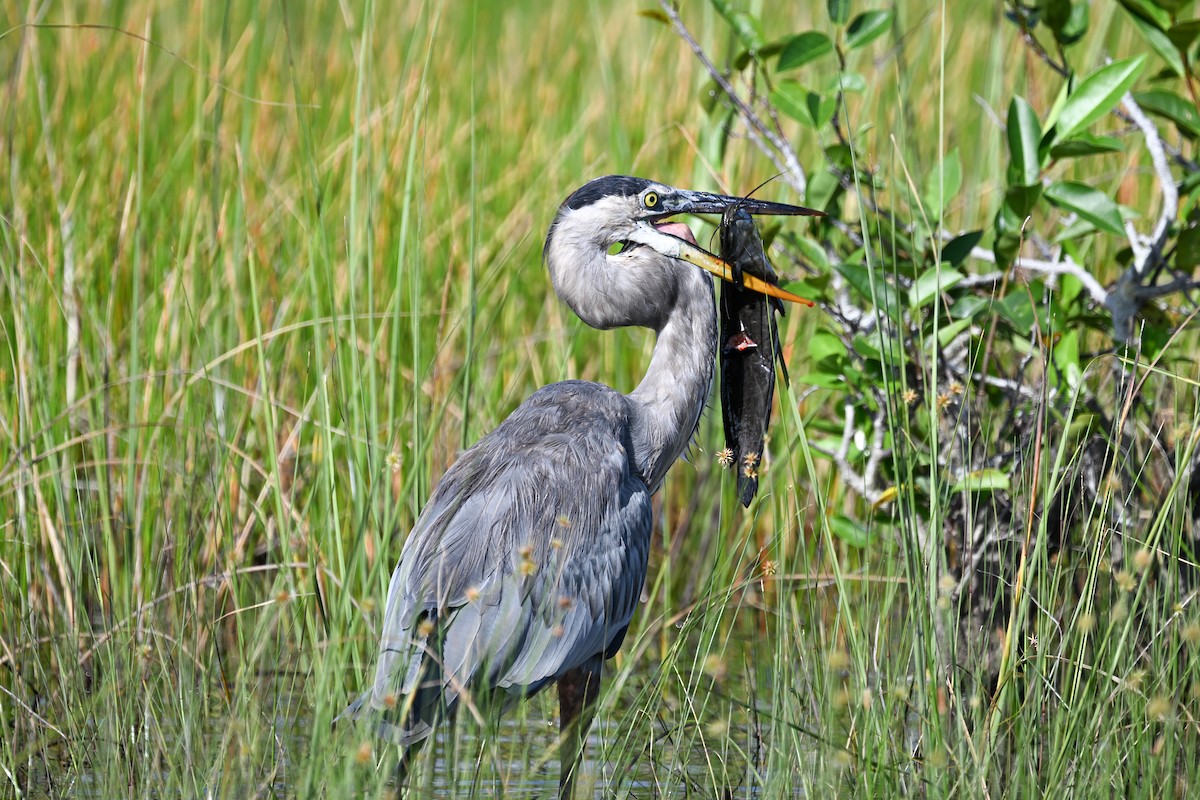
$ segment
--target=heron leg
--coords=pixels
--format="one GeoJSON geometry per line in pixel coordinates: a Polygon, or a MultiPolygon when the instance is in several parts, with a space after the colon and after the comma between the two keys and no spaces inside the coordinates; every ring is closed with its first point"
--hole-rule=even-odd
{"type": "Polygon", "coordinates": [[[582,665],[565,673],[558,681],[558,689],[560,708],[560,732],[563,739],[560,762],[559,800],[572,800],[574,793],[574,785],[583,755],[586,739],[595,712],[595,702],[599,693],[602,659],[601,655],[597,654],[582,665]]]}
{"type": "Polygon", "coordinates": [[[421,740],[409,746],[401,746],[398,760],[392,775],[395,786],[395,792],[393,796],[398,799],[404,796],[407,789],[413,760],[424,744],[426,740],[421,740]]]}

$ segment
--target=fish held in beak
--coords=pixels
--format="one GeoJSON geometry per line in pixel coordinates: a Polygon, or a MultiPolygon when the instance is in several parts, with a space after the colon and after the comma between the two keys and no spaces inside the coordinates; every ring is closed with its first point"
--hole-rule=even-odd
{"type": "MultiPolygon", "coordinates": [[[[724,461],[735,469],[739,501],[747,508],[756,494],[766,435],[771,416],[775,381],[775,363],[778,358],[786,380],[787,374],[781,358],[776,313],[782,313],[782,303],[764,294],[749,290],[735,281],[722,284],[720,299],[720,391],[726,446],[724,461]]],[[[769,285],[777,284],[778,279],[765,254],[762,241],[752,217],[747,210],[734,207],[725,212],[720,229],[722,259],[730,264],[736,277],[743,279],[753,277],[769,285]]]]}

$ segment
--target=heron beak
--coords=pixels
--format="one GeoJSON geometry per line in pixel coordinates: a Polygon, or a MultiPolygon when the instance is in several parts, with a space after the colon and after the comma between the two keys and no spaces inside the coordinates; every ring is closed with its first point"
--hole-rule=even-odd
{"type": "Polygon", "coordinates": [[[737,206],[754,215],[819,216],[825,216],[824,212],[809,208],[781,203],[688,190],[678,190],[679,205],[672,213],[691,213],[695,214],[708,213],[722,214],[730,207],[737,206]]]}
{"type": "MultiPolygon", "coordinates": [[[[727,282],[734,282],[733,271],[729,264],[704,250],[681,240],[683,246],[676,257],[700,267],[727,282]]],[[[813,307],[815,303],[767,282],[743,270],[740,283],[743,287],[768,296],[813,307]]]]}
{"type": "MultiPolygon", "coordinates": [[[[709,213],[722,214],[731,207],[739,207],[753,215],[825,216],[824,212],[809,208],[781,203],[689,190],[677,190],[670,216],[681,213],[704,214],[709,213]]],[[[727,282],[734,282],[732,269],[729,264],[695,245],[679,239],[682,245],[679,253],[674,256],[700,267],[727,282]]],[[[740,285],[757,292],[791,302],[814,306],[813,302],[793,294],[743,271],[740,285]]]]}
{"type": "MultiPolygon", "coordinates": [[[[690,241],[660,229],[652,224],[644,223],[639,226],[636,234],[630,240],[650,247],[663,255],[686,261],[703,269],[729,283],[735,283],[733,269],[729,264],[690,241]]],[[[813,307],[814,303],[743,271],[741,277],[741,285],[745,288],[772,297],[813,307]]]]}

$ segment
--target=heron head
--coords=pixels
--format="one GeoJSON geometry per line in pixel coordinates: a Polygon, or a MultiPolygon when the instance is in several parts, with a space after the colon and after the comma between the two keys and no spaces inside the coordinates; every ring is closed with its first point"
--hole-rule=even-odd
{"type": "MultiPolygon", "coordinates": [[[[574,192],[560,207],[547,235],[544,257],[554,273],[557,260],[579,260],[585,251],[607,253],[615,246],[621,246],[621,253],[636,256],[635,248],[645,247],[662,256],[687,261],[727,281],[731,281],[733,273],[728,264],[700,247],[685,224],[666,221],[677,214],[720,214],[736,204],[755,215],[821,215],[820,211],[786,204],[677,188],[646,179],[626,176],[607,176],[592,180],[574,192]]],[[[747,274],[742,276],[744,286],[764,294],[795,302],[808,302],[797,296],[747,274]]]]}

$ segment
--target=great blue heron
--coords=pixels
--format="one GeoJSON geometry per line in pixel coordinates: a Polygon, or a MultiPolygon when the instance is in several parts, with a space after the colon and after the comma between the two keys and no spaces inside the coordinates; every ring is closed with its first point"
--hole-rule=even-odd
{"type": "MultiPolygon", "coordinates": [[[[402,766],[441,718],[452,718],[462,697],[495,694],[511,701],[558,683],[562,735],[560,797],[569,797],[598,694],[602,662],[619,650],[643,586],[652,531],[651,497],[695,435],[713,378],[717,325],[712,279],[694,264],[729,281],[730,266],[698,247],[687,225],[663,221],[678,213],[720,213],[735,202],[754,214],[818,214],[800,207],[680,189],[640,178],[608,175],[585,184],[560,205],[542,251],[556,292],[586,324],[602,330],[635,325],[655,330],[658,338],[644,379],[628,396],[599,383],[571,380],[542,387],[447,470],[405,542],[389,586],[374,684],[341,717],[375,716],[380,734],[404,747],[402,766]]],[[[790,301],[800,299],[746,274],[745,286],[790,301]]]]}

